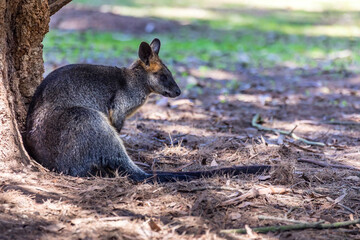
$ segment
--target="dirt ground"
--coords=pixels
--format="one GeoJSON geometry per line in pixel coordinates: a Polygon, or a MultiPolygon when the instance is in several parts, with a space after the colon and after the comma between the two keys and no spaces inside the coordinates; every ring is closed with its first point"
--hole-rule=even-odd
{"type": "Polygon", "coordinates": [[[183,95],[177,99],[169,99],[153,96],[126,124],[121,136],[132,159],[144,169],[182,171],[205,169],[234,165],[265,164],[284,166],[281,170],[260,175],[231,177],[225,176],[191,181],[162,184],[132,184],[125,178],[76,178],[49,172],[33,164],[29,166],[10,166],[0,162],[0,239],[250,239],[360,239],[360,226],[323,230],[307,230],[256,234],[249,231],[247,235],[220,233],[222,229],[294,224],[288,220],[331,223],[359,218],[360,208],[360,76],[349,72],[320,72],[316,69],[276,68],[254,72],[244,69],[230,72],[215,70],[204,73],[180,62],[176,67],[175,77],[182,79],[184,70],[196,84],[189,90],[181,80],[183,95]],[[254,114],[261,114],[264,126],[290,131],[301,137],[326,144],[325,147],[308,145],[289,137],[256,129],[251,124],[254,114]],[[242,84],[224,95],[223,89],[233,77],[242,84]],[[283,220],[269,219],[265,217],[279,217],[283,220]],[[257,190],[257,194],[247,195],[257,190]]]}

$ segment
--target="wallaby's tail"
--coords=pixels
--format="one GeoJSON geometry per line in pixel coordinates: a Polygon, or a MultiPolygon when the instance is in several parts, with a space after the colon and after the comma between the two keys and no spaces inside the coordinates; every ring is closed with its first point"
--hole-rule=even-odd
{"type": "Polygon", "coordinates": [[[146,180],[149,182],[158,182],[162,183],[165,182],[184,181],[188,181],[199,178],[204,177],[211,177],[217,175],[224,175],[233,176],[243,174],[258,174],[262,173],[271,169],[271,166],[267,165],[252,165],[250,166],[236,166],[224,168],[215,169],[204,171],[179,172],[163,172],[159,171],[153,172],[145,172],[151,176],[151,177],[146,180]]]}

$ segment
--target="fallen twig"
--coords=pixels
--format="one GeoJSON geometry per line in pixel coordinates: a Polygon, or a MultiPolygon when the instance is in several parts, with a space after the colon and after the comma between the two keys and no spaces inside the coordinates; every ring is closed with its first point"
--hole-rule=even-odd
{"type": "Polygon", "coordinates": [[[298,126],[299,125],[295,125],[295,127],[290,131],[289,135],[293,134],[293,133],[298,126]]]}
{"type": "Polygon", "coordinates": [[[141,162],[135,161],[134,162],[135,164],[139,166],[150,168],[151,166],[149,164],[141,162]]]}
{"type": "Polygon", "coordinates": [[[296,183],[291,186],[290,185],[290,189],[292,189],[296,186],[304,183],[309,184],[309,182],[304,180],[305,181],[301,181],[296,183]]]}
{"type": "Polygon", "coordinates": [[[266,131],[270,131],[288,136],[293,138],[294,139],[302,142],[309,145],[322,146],[322,147],[326,146],[325,144],[320,142],[310,141],[300,137],[293,133],[293,131],[288,131],[265,127],[258,123],[261,119],[261,115],[257,114],[253,117],[252,122],[252,126],[257,128],[257,129],[266,131]]]}
{"type": "Polygon", "coordinates": [[[336,205],[336,204],[340,206],[349,212],[353,214],[356,214],[356,212],[350,208],[345,205],[341,203],[340,203],[346,195],[346,193],[343,194],[343,195],[336,199],[335,200],[329,197],[326,197],[327,200],[331,202],[335,205],[336,205]]]}
{"type": "Polygon", "coordinates": [[[190,162],[179,167],[174,169],[175,172],[177,172],[181,171],[185,168],[190,166],[195,163],[195,161],[191,161],[193,162],[190,162]]]}
{"type": "Polygon", "coordinates": [[[245,228],[246,232],[250,239],[257,239],[259,238],[258,234],[253,231],[248,225],[245,225],[245,228]]]}
{"type": "Polygon", "coordinates": [[[226,201],[221,204],[221,206],[224,206],[229,205],[235,203],[239,203],[245,200],[250,198],[254,198],[258,196],[269,194],[282,194],[286,193],[290,191],[290,189],[281,187],[267,187],[269,188],[264,188],[258,189],[254,188],[250,190],[246,193],[238,197],[233,198],[226,201]]]}
{"type": "MultiPolygon", "coordinates": [[[[349,215],[350,220],[355,220],[354,217],[354,215],[352,214],[349,215]]],[[[356,224],[356,227],[359,228],[360,228],[360,224],[356,224]]]]}
{"type": "Polygon", "coordinates": [[[360,126],[360,122],[344,121],[322,121],[324,122],[319,122],[319,124],[323,124],[336,125],[345,125],[360,126]]]}
{"type": "Polygon", "coordinates": [[[296,161],[301,162],[305,162],[314,164],[319,166],[326,167],[337,168],[348,169],[353,170],[360,171],[360,169],[351,166],[345,165],[333,164],[325,163],[327,162],[322,162],[310,159],[306,159],[300,158],[296,161]]]}
{"type": "Polygon", "coordinates": [[[323,155],[324,153],[311,149],[306,148],[298,145],[292,142],[288,141],[286,141],[289,145],[293,146],[301,150],[309,152],[314,153],[317,155],[323,155]]]}
{"type": "Polygon", "coordinates": [[[183,188],[185,189],[179,189],[176,191],[181,192],[192,192],[208,190],[221,190],[237,192],[241,192],[243,191],[235,188],[220,186],[203,186],[201,187],[197,187],[189,189],[183,188]]]}
{"type": "MultiPolygon", "coordinates": [[[[300,230],[313,228],[314,229],[322,229],[339,228],[348,226],[358,224],[360,223],[360,219],[355,219],[357,220],[340,222],[330,223],[323,223],[319,222],[311,223],[298,224],[290,225],[276,226],[272,226],[253,228],[251,229],[255,232],[260,233],[274,232],[281,231],[300,230]]],[[[224,233],[246,233],[246,229],[244,228],[240,228],[242,229],[232,229],[222,230],[219,232],[224,233]]]]}
{"type": "Polygon", "coordinates": [[[278,217],[268,216],[263,215],[259,215],[258,218],[260,220],[272,220],[279,221],[288,222],[300,224],[306,224],[307,222],[291,219],[278,217]]]}
{"type": "Polygon", "coordinates": [[[88,217],[90,218],[76,218],[71,220],[71,223],[75,225],[82,224],[87,224],[91,222],[111,221],[122,221],[127,220],[138,217],[136,216],[117,216],[115,217],[96,218],[88,217]]]}

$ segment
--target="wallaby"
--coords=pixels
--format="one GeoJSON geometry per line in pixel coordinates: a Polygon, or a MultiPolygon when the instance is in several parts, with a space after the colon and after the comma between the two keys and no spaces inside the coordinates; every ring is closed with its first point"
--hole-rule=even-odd
{"type": "Polygon", "coordinates": [[[99,173],[112,174],[117,171],[135,181],[154,181],[165,182],[179,180],[187,180],[219,174],[226,174],[235,175],[243,173],[257,173],[270,169],[270,166],[238,166],[207,171],[191,172],[146,172],[139,168],[129,157],[119,136],[125,120],[145,103],[149,94],[154,93],[173,98],[179,96],[181,92],[171,73],[158,56],[161,44],[158,39],[154,39],[150,45],[144,41],[140,44],[138,54],[139,58],[128,68],[121,68],[106,66],[83,64],[68,65],[60,68],[49,74],[38,87],[30,104],[26,123],[25,144],[31,156],[38,162],[47,168],[64,174],[81,177],[99,174],[99,173]]]}

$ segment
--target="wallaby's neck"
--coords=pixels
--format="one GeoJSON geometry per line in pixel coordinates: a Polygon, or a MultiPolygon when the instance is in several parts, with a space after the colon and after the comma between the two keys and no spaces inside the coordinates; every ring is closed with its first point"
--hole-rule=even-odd
{"type": "Polygon", "coordinates": [[[148,74],[140,60],[137,60],[131,64],[129,68],[126,69],[129,71],[127,71],[130,76],[128,84],[133,87],[144,92],[148,96],[152,91],[151,87],[149,86],[148,79],[148,74]]]}

